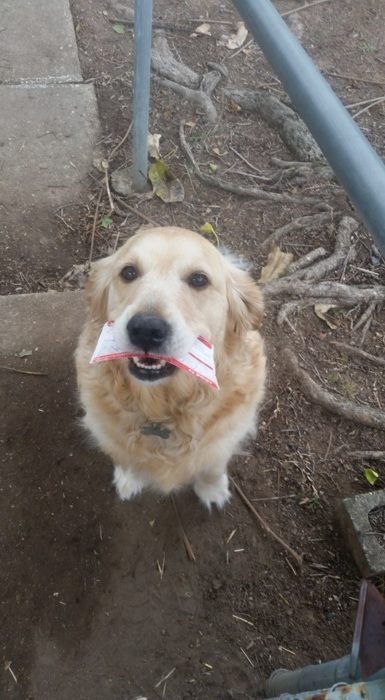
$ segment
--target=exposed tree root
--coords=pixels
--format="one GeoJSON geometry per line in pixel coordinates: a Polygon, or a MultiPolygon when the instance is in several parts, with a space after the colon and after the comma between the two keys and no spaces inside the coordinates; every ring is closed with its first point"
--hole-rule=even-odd
{"type": "Polygon", "coordinates": [[[277,229],[263,241],[262,246],[265,249],[269,248],[272,244],[276,244],[286,235],[295,231],[299,231],[305,228],[311,229],[318,225],[326,223],[332,222],[337,213],[329,209],[327,212],[320,213],[312,215],[307,215],[293,220],[281,227],[277,229]]]}
{"type": "Polygon", "coordinates": [[[275,279],[264,287],[264,293],[267,300],[282,297],[292,296],[296,298],[305,299],[311,298],[324,301],[328,298],[328,302],[344,306],[354,306],[363,303],[368,303],[373,302],[380,303],[385,301],[385,286],[378,285],[370,287],[361,287],[330,281],[316,283],[294,279],[288,279],[282,278],[278,287],[275,279]]]}
{"type": "Polygon", "coordinates": [[[295,180],[296,182],[305,181],[316,178],[327,182],[330,181],[336,181],[336,177],[333,170],[324,161],[316,160],[310,162],[296,161],[289,161],[281,159],[277,157],[271,157],[271,163],[282,170],[282,177],[287,180],[295,180]]]}
{"type": "Polygon", "coordinates": [[[197,89],[201,82],[201,76],[184,64],[176,60],[172,52],[169,47],[166,37],[163,31],[159,31],[154,34],[151,59],[153,71],[174,82],[192,89],[197,89]]]}
{"type": "Polygon", "coordinates": [[[371,354],[365,351],[360,348],[336,341],[331,341],[331,344],[344,353],[353,357],[368,361],[379,366],[385,367],[385,358],[378,357],[371,354]]]}
{"type": "Polygon", "coordinates": [[[201,82],[199,89],[192,89],[171,80],[154,76],[154,79],[160,84],[171,89],[182,97],[194,104],[206,114],[208,120],[212,123],[216,122],[218,118],[217,110],[211,98],[212,93],[222,78],[223,73],[215,69],[204,75],[201,82]]]}
{"type": "Polygon", "coordinates": [[[290,271],[290,278],[294,276],[298,279],[316,281],[321,279],[329,273],[334,271],[341,265],[352,261],[356,256],[356,251],[352,240],[352,236],[357,230],[359,226],[356,220],[349,217],[343,217],[338,228],[334,253],[327,258],[305,269],[301,268],[296,271],[290,271]]]}
{"type": "Polygon", "coordinates": [[[343,418],[367,427],[383,430],[385,430],[385,413],[375,408],[367,406],[362,406],[346,399],[338,398],[315,382],[299,365],[298,360],[293,351],[288,348],[283,351],[284,358],[293,374],[299,382],[301,389],[304,394],[310,401],[343,418]]]}
{"type": "Polygon", "coordinates": [[[301,161],[323,161],[324,159],[321,151],[305,124],[295,111],[283,103],[279,99],[264,90],[252,90],[230,87],[224,90],[225,96],[241,106],[244,110],[254,111],[267,123],[277,129],[282,140],[291,152],[301,161]]]}
{"type": "Polygon", "coordinates": [[[207,184],[244,197],[248,197],[264,201],[275,203],[283,203],[302,204],[325,207],[325,205],[320,199],[309,197],[300,197],[283,193],[269,192],[256,187],[243,187],[227,181],[222,178],[212,176],[201,171],[194,157],[191,149],[186,139],[183,122],[181,122],[179,131],[181,147],[188,159],[197,177],[203,182],[207,184]]]}
{"type": "Polygon", "coordinates": [[[295,262],[291,263],[287,270],[287,274],[290,275],[310,266],[315,263],[318,259],[327,255],[326,249],[322,247],[319,247],[299,258],[295,262]]]}

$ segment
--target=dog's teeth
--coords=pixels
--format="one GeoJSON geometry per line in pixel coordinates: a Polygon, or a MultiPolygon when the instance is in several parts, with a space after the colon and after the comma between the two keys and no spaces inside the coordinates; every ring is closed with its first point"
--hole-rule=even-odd
{"type": "Polygon", "coordinates": [[[152,370],[158,370],[162,368],[166,363],[164,360],[161,360],[152,364],[145,363],[140,361],[139,359],[134,357],[133,360],[136,366],[143,369],[152,370]]]}

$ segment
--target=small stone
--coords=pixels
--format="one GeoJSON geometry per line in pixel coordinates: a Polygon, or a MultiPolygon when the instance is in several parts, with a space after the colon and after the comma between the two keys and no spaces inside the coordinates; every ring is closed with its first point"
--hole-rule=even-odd
{"type": "Polygon", "coordinates": [[[116,170],[111,174],[111,185],[113,190],[118,194],[125,196],[133,192],[131,171],[132,170],[128,167],[122,169],[116,170]]]}
{"type": "Polygon", "coordinates": [[[380,575],[385,574],[385,545],[383,541],[384,537],[382,534],[377,534],[371,525],[370,518],[370,513],[379,506],[385,507],[385,490],[381,489],[376,491],[344,499],[338,504],[337,515],[345,538],[357,565],[363,576],[380,575]]]}

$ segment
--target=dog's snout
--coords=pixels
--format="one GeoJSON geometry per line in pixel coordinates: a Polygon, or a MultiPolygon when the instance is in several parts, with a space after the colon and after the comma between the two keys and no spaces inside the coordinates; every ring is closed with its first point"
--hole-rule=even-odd
{"type": "Polygon", "coordinates": [[[135,347],[140,348],[143,352],[159,351],[162,345],[171,334],[171,328],[168,322],[158,316],[146,314],[137,314],[130,319],[127,325],[127,330],[130,341],[135,347]]]}

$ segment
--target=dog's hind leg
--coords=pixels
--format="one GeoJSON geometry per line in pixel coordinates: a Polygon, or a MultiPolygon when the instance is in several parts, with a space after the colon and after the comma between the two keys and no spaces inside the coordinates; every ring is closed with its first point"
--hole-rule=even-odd
{"type": "Polygon", "coordinates": [[[130,500],[141,492],[145,485],[145,482],[134,474],[130,469],[125,469],[120,466],[115,466],[113,480],[117,493],[122,500],[130,500]]]}

